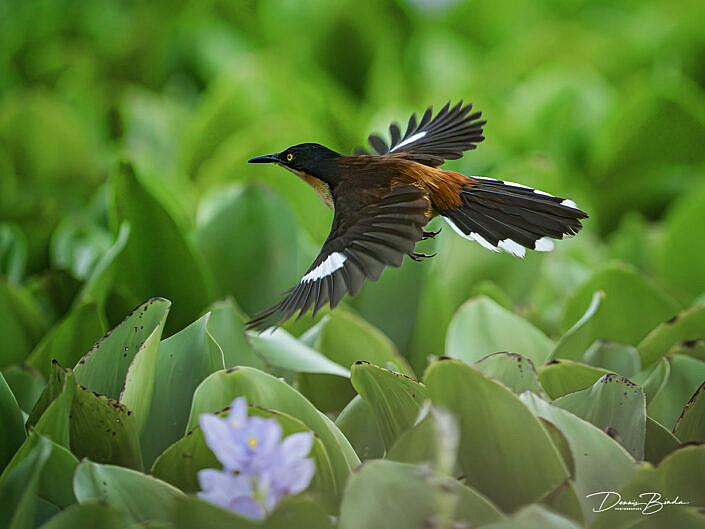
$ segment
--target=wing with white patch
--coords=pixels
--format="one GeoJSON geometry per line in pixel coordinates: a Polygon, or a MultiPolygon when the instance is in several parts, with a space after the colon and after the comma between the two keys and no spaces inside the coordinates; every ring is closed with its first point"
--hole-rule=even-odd
{"type": "Polygon", "coordinates": [[[389,146],[378,135],[370,135],[368,141],[379,156],[390,153],[405,153],[407,158],[431,166],[439,166],[446,160],[459,159],[464,151],[475,149],[478,143],[484,140],[482,128],[487,121],[479,120],[481,112],[471,113],[472,104],[464,106],[462,101],[452,108],[448,102],[434,118],[431,106],[427,110],[418,124],[416,114],[412,115],[403,136],[398,125],[394,123],[389,127],[391,142],[389,146]]]}
{"type": "Polygon", "coordinates": [[[341,301],[345,294],[356,295],[366,279],[377,280],[386,266],[401,267],[404,255],[413,252],[416,243],[422,238],[424,226],[428,220],[426,213],[430,205],[425,190],[412,186],[396,186],[379,200],[352,211],[343,207],[336,207],[331,233],[311,266],[296,287],[288,291],[280,302],[259,314],[247,324],[248,328],[261,330],[279,325],[290,318],[298,311],[298,319],[313,306],[313,316],[328,302],[332,309],[341,301]]]}
{"type": "Polygon", "coordinates": [[[583,227],[579,219],[588,218],[587,214],[579,209],[573,200],[557,197],[545,192],[517,183],[481,177],[472,177],[475,182],[464,187],[460,193],[461,205],[451,209],[436,208],[453,230],[464,238],[476,241],[484,247],[496,252],[501,250],[519,257],[524,257],[527,248],[538,251],[551,251],[554,246],[552,239],[561,239],[575,234],[583,227]]]}

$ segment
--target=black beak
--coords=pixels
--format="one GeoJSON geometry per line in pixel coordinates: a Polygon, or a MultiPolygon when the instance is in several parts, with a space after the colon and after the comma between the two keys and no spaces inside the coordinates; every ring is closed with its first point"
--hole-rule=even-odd
{"type": "Polygon", "coordinates": [[[278,163],[279,161],[277,155],[262,155],[264,156],[259,156],[251,159],[250,158],[249,163],[278,163]]]}

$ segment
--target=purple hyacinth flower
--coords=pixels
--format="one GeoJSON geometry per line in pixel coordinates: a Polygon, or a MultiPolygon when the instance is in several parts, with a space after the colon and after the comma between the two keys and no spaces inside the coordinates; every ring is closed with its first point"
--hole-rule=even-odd
{"type": "Polygon", "coordinates": [[[247,416],[247,402],[243,397],[233,400],[228,417],[223,418],[210,414],[201,414],[200,421],[206,443],[223,465],[223,471],[207,469],[200,471],[198,476],[202,491],[199,496],[233,511],[254,518],[261,518],[275,507],[283,495],[300,493],[308,487],[315,472],[315,465],[312,459],[306,457],[311,450],[314,439],[310,432],[295,433],[282,440],[282,431],[277,419],[247,416]]]}

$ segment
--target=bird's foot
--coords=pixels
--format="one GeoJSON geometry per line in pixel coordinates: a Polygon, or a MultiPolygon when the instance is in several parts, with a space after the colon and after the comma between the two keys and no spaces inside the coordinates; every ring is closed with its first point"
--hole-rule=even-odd
{"type": "Polygon", "coordinates": [[[430,258],[436,256],[436,253],[432,254],[428,254],[415,252],[408,253],[408,254],[410,258],[417,262],[422,262],[423,259],[430,258]]]}
{"type": "Polygon", "coordinates": [[[440,233],[442,228],[438,228],[440,229],[436,231],[423,231],[422,236],[422,240],[425,240],[430,238],[434,238],[440,233]]]}

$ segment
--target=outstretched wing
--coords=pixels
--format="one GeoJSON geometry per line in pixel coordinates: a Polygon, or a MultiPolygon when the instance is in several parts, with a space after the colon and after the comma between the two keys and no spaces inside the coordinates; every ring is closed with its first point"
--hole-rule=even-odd
{"type": "Polygon", "coordinates": [[[426,192],[420,188],[405,185],[395,187],[378,201],[354,211],[336,207],[331,231],[318,256],[296,287],[288,291],[286,297],[272,307],[260,313],[247,324],[248,329],[263,329],[281,324],[299,311],[298,319],[313,306],[313,315],[328,302],[333,309],[346,294],[357,295],[366,278],[376,282],[386,266],[400,267],[404,256],[413,251],[416,243],[422,238],[422,228],[428,221],[426,214],[429,204],[426,192]]]}
{"type": "Polygon", "coordinates": [[[448,102],[433,119],[432,106],[428,108],[418,124],[415,114],[411,116],[406,131],[403,136],[398,125],[394,123],[389,127],[391,142],[389,147],[382,138],[374,134],[369,136],[368,140],[373,149],[380,155],[391,153],[405,153],[407,158],[431,166],[439,166],[445,161],[461,158],[464,151],[475,149],[484,138],[482,128],[487,121],[479,120],[481,112],[471,113],[472,104],[464,105],[461,101],[452,108],[448,102]]]}

